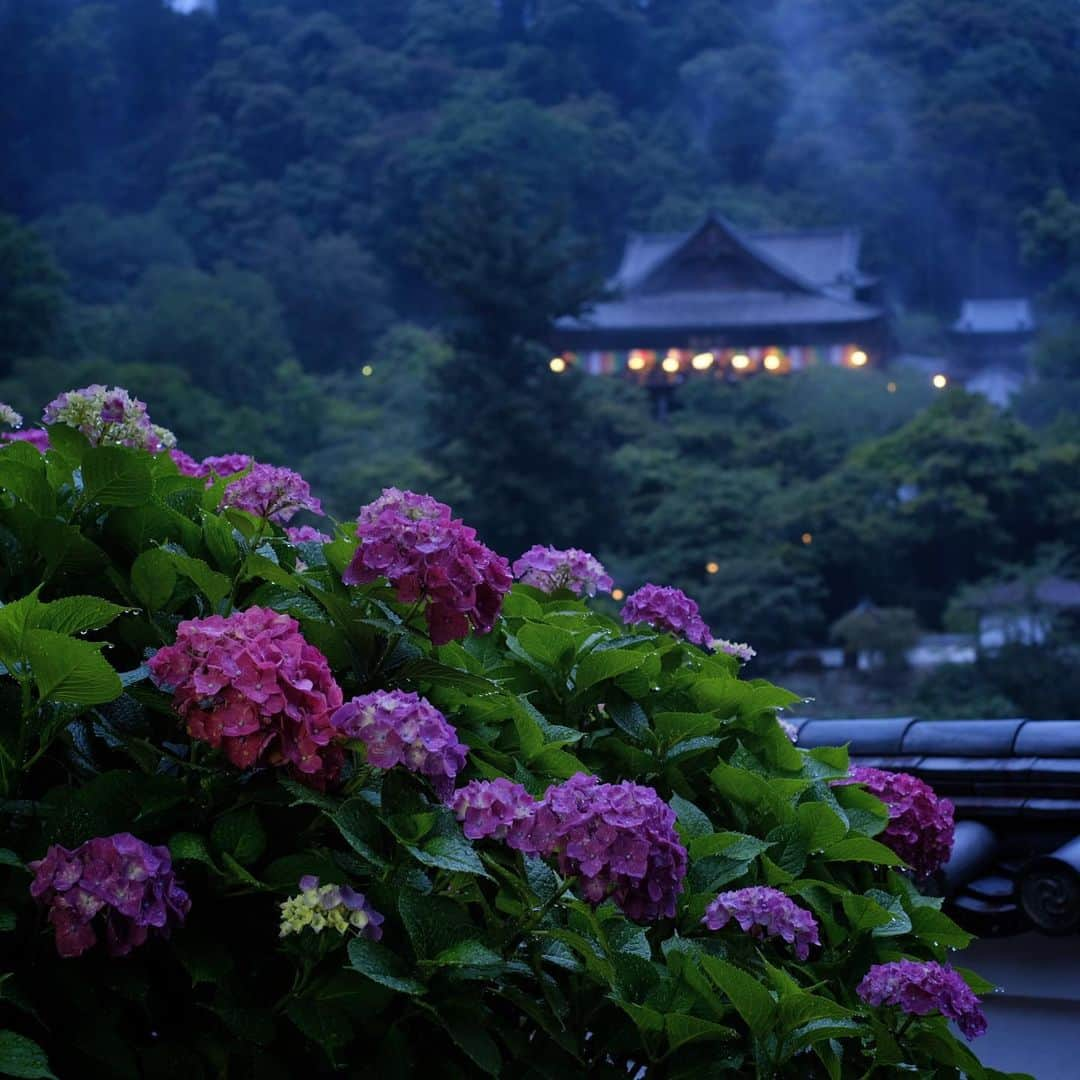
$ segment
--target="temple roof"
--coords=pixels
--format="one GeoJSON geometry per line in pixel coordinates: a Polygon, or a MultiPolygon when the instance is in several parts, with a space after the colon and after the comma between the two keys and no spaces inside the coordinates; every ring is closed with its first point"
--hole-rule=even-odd
{"type": "Polygon", "coordinates": [[[860,235],[851,228],[794,232],[744,232],[722,218],[712,214],[692,231],[666,234],[632,234],[627,241],[622,260],[609,286],[618,298],[597,303],[581,317],[559,319],[556,326],[567,331],[626,331],[671,328],[706,331],[716,328],[831,325],[872,321],[881,318],[881,309],[853,300],[856,287],[873,282],[858,270],[860,235]]]}
{"type": "Polygon", "coordinates": [[[991,300],[964,299],[960,315],[952,328],[954,332],[964,334],[997,334],[1028,333],[1034,330],[1034,322],[1029,300],[1021,298],[991,300]]]}

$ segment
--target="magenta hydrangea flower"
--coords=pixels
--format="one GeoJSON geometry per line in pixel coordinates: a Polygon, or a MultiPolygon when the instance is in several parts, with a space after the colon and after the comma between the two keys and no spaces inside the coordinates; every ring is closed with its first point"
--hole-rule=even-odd
{"type": "Polygon", "coordinates": [[[224,455],[210,456],[203,459],[201,466],[204,475],[209,478],[216,477],[227,477],[244,471],[254,464],[253,458],[249,455],[240,453],[233,453],[224,455]]]}
{"type": "Polygon", "coordinates": [[[57,952],[66,959],[79,956],[98,942],[98,931],[104,930],[106,948],[111,956],[123,956],[145,943],[152,933],[167,938],[172,928],[183,924],[191,905],[187,894],[174,877],[169,849],[150,845],[126,832],[90,840],[71,851],[57,844],[49,847],[44,858],[28,864],[34,876],[29,893],[49,909],[49,921],[54,927],[57,952]]]}
{"type": "Polygon", "coordinates": [[[532,816],[532,824],[519,845],[523,851],[545,855],[557,853],[562,874],[579,876],[583,896],[595,905],[610,896],[629,918],[643,923],[675,915],[677,896],[683,891],[688,855],[675,830],[675,814],[654,789],[625,781],[618,784],[603,784],[597,777],[579,773],[560,785],[550,787],[532,816]]]}
{"type": "Polygon", "coordinates": [[[734,657],[743,663],[747,663],[756,655],[756,651],[749,644],[734,642],[724,639],[713,639],[708,645],[713,652],[721,652],[734,657]]]}
{"type": "Polygon", "coordinates": [[[449,805],[462,825],[465,836],[473,840],[488,838],[503,840],[511,847],[520,850],[531,850],[529,835],[537,802],[521,785],[504,778],[497,778],[490,781],[474,780],[454,793],[449,805]]]}
{"type": "Polygon", "coordinates": [[[322,515],[321,501],[311,495],[308,483],[297,473],[289,469],[256,463],[247,474],[231,482],[224,491],[219,508],[234,507],[275,523],[284,524],[302,509],[322,515]]]}
{"type": "Polygon", "coordinates": [[[201,464],[185,452],[176,448],[171,448],[168,455],[176,465],[181,475],[193,478],[200,478],[204,475],[201,464]]]}
{"type": "Polygon", "coordinates": [[[176,446],[176,438],[169,430],[151,423],[145,403],[131,396],[127,390],[117,387],[110,389],[100,384],[93,385],[61,394],[46,406],[42,421],[47,424],[65,424],[79,430],[93,446],[104,445],[118,445],[143,449],[155,453],[176,446]]]}
{"type": "Polygon", "coordinates": [[[698,605],[677,588],[646,584],[627,598],[622,610],[623,621],[627,624],[646,623],[656,628],[684,636],[692,643],[706,647],[712,639],[712,633],[700,616],[698,605]]]}
{"type": "Polygon", "coordinates": [[[289,527],[285,529],[286,536],[290,543],[295,544],[308,542],[324,544],[330,542],[331,537],[315,528],[307,525],[296,527],[289,527]]]}
{"type": "Polygon", "coordinates": [[[778,889],[764,886],[753,886],[719,894],[708,906],[701,921],[709,930],[718,931],[734,919],[743,931],[757,938],[778,937],[793,947],[797,960],[807,960],[811,945],[820,945],[818,924],[812,914],[799,906],[778,889]]]}
{"type": "Polygon", "coordinates": [[[361,509],[357,525],[358,547],[342,578],[349,585],[366,584],[385,576],[395,589],[399,600],[407,604],[426,598],[425,616],[432,642],[439,645],[468,636],[470,625],[479,634],[490,632],[512,583],[509,562],[477,541],[475,530],[452,518],[450,508],[429,496],[388,487],[378,499],[361,509]]]}
{"type": "Polygon", "coordinates": [[[931,876],[949,859],[954,843],[954,806],[949,800],[938,797],[928,784],[907,773],[896,773],[863,766],[853,767],[847,779],[834,781],[834,785],[860,783],[888,806],[889,822],[879,838],[908,864],[921,879],[931,876]]]}
{"type": "Polygon", "coordinates": [[[465,762],[469,748],[458,741],[456,730],[436,708],[415,693],[379,690],[369,694],[355,697],[335,711],[330,720],[336,730],[350,739],[358,739],[366,745],[368,763],[381,769],[390,769],[399,764],[428,778],[440,799],[447,801],[453,792],[455,778],[465,762]]]}
{"type": "Polygon", "coordinates": [[[614,583],[603,566],[594,556],[582,550],[574,548],[562,550],[548,546],[534,545],[512,564],[514,576],[523,583],[537,588],[546,593],[551,593],[559,589],[567,589],[579,596],[583,595],[594,596],[598,592],[610,592],[614,583]]]}
{"type": "Polygon", "coordinates": [[[984,1034],[988,1026],[980,1001],[958,972],[949,966],[930,961],[904,960],[872,966],[857,988],[857,994],[866,1003],[876,1006],[898,1006],[909,1015],[924,1016],[936,1011],[955,1022],[968,1040],[984,1034]]]}
{"type": "Polygon", "coordinates": [[[11,442],[22,441],[29,443],[41,453],[45,453],[50,447],[48,432],[40,428],[31,428],[22,430],[2,433],[3,440],[11,442]]]}
{"type": "Polygon", "coordinates": [[[296,619],[264,608],[252,607],[225,617],[218,615],[179,623],[176,644],[160,649],[148,663],[154,684],[172,691],[174,708],[185,722],[190,736],[223,749],[228,759],[239,768],[287,764],[298,779],[321,790],[336,782],[344,757],[329,716],[343,702],[342,693],[323,654],[302,637],[296,619]]]}

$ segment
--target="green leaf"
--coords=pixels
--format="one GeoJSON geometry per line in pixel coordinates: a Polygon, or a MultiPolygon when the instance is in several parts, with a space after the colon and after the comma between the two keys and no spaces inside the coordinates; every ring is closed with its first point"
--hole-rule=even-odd
{"type": "Polygon", "coordinates": [[[456,1009],[448,1009],[444,1007],[440,1012],[440,1019],[454,1042],[472,1061],[483,1072],[492,1076],[500,1076],[502,1069],[502,1058],[497,1045],[487,1032],[484,1026],[476,1016],[456,1009]]]}
{"type": "Polygon", "coordinates": [[[50,1069],[46,1053],[39,1045],[28,1038],[10,1030],[2,1030],[0,1034],[0,1074],[27,1080],[36,1080],[41,1077],[47,1080],[57,1080],[50,1069]]]}
{"type": "Polygon", "coordinates": [[[551,668],[558,669],[575,651],[575,639],[571,633],[553,625],[542,623],[526,623],[519,628],[516,636],[522,647],[534,658],[551,668]]]}
{"type": "Polygon", "coordinates": [[[212,603],[217,604],[229,595],[232,587],[230,579],[224,575],[212,570],[204,561],[169,550],[164,548],[176,572],[190,579],[212,603]]]}
{"type": "Polygon", "coordinates": [[[207,548],[219,569],[229,574],[234,573],[240,558],[240,552],[231,527],[226,520],[213,513],[203,512],[203,537],[207,548]]]}
{"type": "Polygon", "coordinates": [[[4,848],[0,848],[0,865],[8,866],[25,869],[25,865],[15,852],[9,849],[4,848]]]}
{"type": "Polygon", "coordinates": [[[230,854],[240,864],[246,866],[255,862],[265,851],[267,844],[267,836],[259,820],[256,810],[251,806],[229,812],[214,823],[211,832],[211,842],[219,851],[230,854]]]}
{"type": "Polygon", "coordinates": [[[34,612],[42,606],[37,597],[40,586],[28,595],[0,606],[0,657],[8,668],[23,656],[23,643],[25,634],[34,612]]]}
{"type": "Polygon", "coordinates": [[[500,955],[477,940],[464,940],[444,950],[437,955],[432,962],[435,966],[454,966],[503,967],[506,963],[500,955]]]}
{"type": "Polygon", "coordinates": [[[190,976],[193,986],[201,984],[215,984],[230,972],[234,967],[232,957],[219,940],[209,936],[201,936],[188,928],[183,934],[176,935],[172,947],[183,966],[190,976]]]}
{"type": "Polygon", "coordinates": [[[700,837],[691,840],[689,850],[692,858],[697,859],[723,853],[726,858],[744,861],[750,861],[770,848],[771,843],[754,836],[737,832],[722,832],[700,837]]]}
{"type": "Polygon", "coordinates": [[[888,937],[901,935],[909,933],[912,928],[912,923],[899,897],[879,889],[869,889],[865,895],[874,901],[889,914],[890,918],[888,922],[874,928],[873,933],[874,937],[888,937]]]}
{"type": "Polygon", "coordinates": [[[825,1018],[808,1022],[794,1031],[791,1035],[787,1044],[788,1055],[793,1056],[806,1047],[825,1040],[838,1038],[859,1037],[866,1034],[865,1028],[853,1019],[829,1019],[825,1018]]]}
{"type": "Polygon", "coordinates": [[[950,947],[961,949],[966,948],[975,936],[965,931],[950,918],[942,912],[930,907],[910,907],[909,912],[913,933],[925,942],[934,946],[950,947]]]}
{"type": "Polygon", "coordinates": [[[9,491],[42,517],[52,516],[55,512],[55,499],[51,488],[48,483],[43,462],[37,465],[33,465],[13,460],[8,460],[0,458],[0,488],[9,491]]]}
{"type": "Polygon", "coordinates": [[[656,714],[653,718],[653,725],[658,735],[665,745],[672,745],[686,739],[695,739],[713,734],[720,729],[724,721],[718,717],[705,713],[666,712],[656,714]]]}
{"type": "Polygon", "coordinates": [[[623,701],[611,701],[606,704],[606,710],[617,726],[637,743],[643,743],[650,737],[651,731],[647,715],[637,702],[630,700],[623,701]]]}
{"type": "Polygon", "coordinates": [[[123,694],[123,686],[117,673],[100,654],[101,645],[72,639],[61,634],[45,630],[28,630],[25,635],[23,645],[41,699],[84,705],[102,704],[113,700],[123,694]]]}
{"type": "Polygon", "coordinates": [[[765,1035],[775,1021],[776,1004],[769,992],[754,976],[719,958],[703,954],[700,959],[708,975],[730,1000],[741,1017],[755,1036],[765,1035]]]}
{"type": "Polygon", "coordinates": [[[0,932],[7,932],[13,930],[16,926],[16,916],[13,910],[5,905],[0,905],[0,932]]]}
{"type": "Polygon", "coordinates": [[[711,1021],[688,1015],[673,1013],[669,1013],[663,1018],[671,1052],[690,1042],[738,1039],[738,1034],[734,1029],[711,1021]]]}
{"type": "Polygon", "coordinates": [[[796,821],[804,844],[810,853],[821,852],[842,840],[848,831],[846,823],[826,804],[821,802],[800,803],[796,811],[796,821]]]}
{"type": "Polygon", "coordinates": [[[32,615],[28,625],[66,635],[73,635],[106,626],[126,610],[122,607],[94,596],[68,596],[40,606],[32,615]]]}
{"type": "Polygon", "coordinates": [[[361,938],[354,938],[349,942],[348,951],[349,962],[352,968],[369,979],[398,992],[410,995],[422,995],[426,989],[422,983],[409,975],[407,966],[401,958],[387,948],[376,942],[361,938]]]}
{"type": "Polygon", "coordinates": [[[643,651],[632,651],[624,649],[610,649],[600,652],[594,651],[586,656],[578,665],[575,677],[575,691],[580,694],[599,683],[611,679],[640,667],[651,653],[643,651]]]}
{"type": "Polygon", "coordinates": [[[675,794],[668,802],[676,814],[678,831],[685,842],[694,839],[710,835],[714,832],[714,828],[707,815],[691,802],[675,794]]]}
{"type": "Polygon", "coordinates": [[[426,839],[420,846],[406,845],[411,855],[422,864],[450,871],[485,877],[489,876],[476,852],[467,840],[459,832],[455,835],[447,829],[445,833],[426,839]]]}
{"type": "Polygon", "coordinates": [[[82,460],[83,500],[109,506],[134,507],[148,502],[152,494],[153,480],[149,462],[145,454],[122,447],[100,446],[88,449],[82,460]]]}
{"type": "Polygon", "coordinates": [[[72,463],[73,466],[78,465],[90,448],[90,444],[86,437],[79,430],[64,423],[55,423],[46,427],[49,437],[49,453],[57,455],[72,463]]]}
{"type": "Polygon", "coordinates": [[[209,867],[216,873],[220,873],[210,852],[206,839],[198,834],[187,832],[175,833],[169,840],[168,845],[173,861],[198,861],[209,867]]]}
{"type": "Polygon", "coordinates": [[[346,1046],[354,1037],[353,1025],[348,1014],[341,1008],[330,1002],[302,999],[292,1001],[285,1010],[288,1017],[305,1036],[323,1049],[331,1061],[335,1061],[337,1052],[346,1046]]]}
{"type": "Polygon", "coordinates": [[[132,565],[130,576],[133,592],[140,602],[150,611],[157,611],[165,607],[173,593],[176,584],[177,576],[170,554],[162,549],[152,548],[143,552],[137,557],[132,565]]]}
{"type": "Polygon", "coordinates": [[[779,1022],[782,1030],[791,1030],[815,1020],[826,1019],[832,1020],[849,1019],[852,1015],[851,1011],[831,999],[805,992],[799,991],[782,995],[779,1004],[779,1022]]]}
{"type": "Polygon", "coordinates": [[[824,857],[829,861],[841,861],[868,862],[876,865],[893,866],[904,866],[903,860],[890,849],[868,837],[849,837],[827,847],[824,857]]]}

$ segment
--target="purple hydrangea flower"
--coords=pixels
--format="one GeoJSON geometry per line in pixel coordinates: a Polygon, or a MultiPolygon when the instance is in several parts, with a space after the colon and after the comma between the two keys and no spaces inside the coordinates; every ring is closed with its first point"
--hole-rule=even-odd
{"type": "Polygon", "coordinates": [[[40,428],[31,428],[22,430],[2,433],[3,440],[11,442],[22,441],[29,443],[41,453],[45,453],[50,447],[48,432],[40,428]]]}
{"type": "Polygon", "coordinates": [[[597,777],[578,773],[562,784],[549,788],[533,814],[531,827],[520,845],[522,851],[547,855],[557,853],[561,872],[580,876],[582,895],[595,905],[610,896],[629,918],[645,923],[676,914],[676,897],[682,892],[687,868],[687,853],[674,829],[675,814],[654,789],[625,781],[618,784],[602,784],[597,777]]]}
{"type": "Polygon", "coordinates": [[[756,651],[749,644],[733,642],[723,639],[714,639],[708,644],[713,652],[721,652],[734,657],[743,663],[747,663],[756,655],[756,651]]]}
{"type": "Polygon", "coordinates": [[[535,545],[513,563],[513,572],[517,580],[551,594],[558,589],[568,589],[578,595],[594,596],[598,592],[610,592],[614,583],[603,566],[594,556],[582,550],[574,548],[562,550],[547,546],[535,545]]]}
{"type": "Polygon", "coordinates": [[[331,537],[315,528],[308,525],[289,527],[285,529],[286,536],[290,543],[295,544],[307,542],[324,544],[330,542],[331,537]]]}
{"type": "Polygon", "coordinates": [[[623,622],[629,624],[646,623],[658,629],[685,636],[691,643],[706,647],[712,639],[711,631],[700,616],[698,605],[677,588],[646,584],[627,598],[622,610],[623,622]]]}
{"type": "Polygon", "coordinates": [[[811,945],[820,945],[818,924],[812,914],[799,906],[778,889],[764,886],[754,886],[719,894],[708,906],[701,921],[708,929],[715,931],[722,929],[733,918],[743,930],[758,938],[779,937],[794,948],[795,955],[800,960],[807,960],[811,945]]]}
{"type": "Polygon", "coordinates": [[[930,785],[909,774],[891,772],[857,765],[847,779],[832,782],[836,785],[859,783],[888,806],[889,823],[879,838],[908,864],[921,879],[933,875],[950,857],[954,840],[954,806],[949,800],[937,797],[930,785]]]}
{"type": "Polygon", "coordinates": [[[311,496],[309,484],[297,473],[289,469],[256,463],[247,474],[229,483],[222,496],[220,508],[234,507],[275,523],[286,524],[300,509],[322,514],[321,501],[311,496]]]}
{"type": "Polygon", "coordinates": [[[320,885],[318,877],[306,874],[299,882],[300,893],[281,904],[282,917],[280,928],[280,938],[309,929],[319,933],[326,929],[332,929],[343,935],[351,928],[361,936],[376,941],[381,940],[384,917],[373,908],[362,893],[357,892],[347,885],[320,885]]]}
{"type": "Polygon", "coordinates": [[[255,463],[249,454],[233,453],[224,455],[212,456],[203,459],[201,466],[204,475],[212,480],[212,476],[223,477],[234,475],[251,467],[255,463]]]}
{"type": "Polygon", "coordinates": [[[508,561],[478,542],[475,531],[452,517],[450,508],[429,496],[388,487],[377,500],[361,509],[357,522],[358,547],[342,578],[348,585],[367,584],[383,576],[394,586],[399,600],[407,604],[426,598],[425,616],[432,642],[439,645],[468,636],[470,625],[479,634],[490,632],[512,583],[508,561]]]}
{"type": "Polygon", "coordinates": [[[985,1033],[988,1025],[979,1000],[960,974],[949,966],[930,961],[916,962],[907,959],[873,966],[857,987],[857,995],[871,1006],[897,1005],[909,1015],[924,1016],[936,1011],[956,1023],[966,1038],[970,1040],[985,1033]]]}
{"type": "Polygon", "coordinates": [[[180,622],[175,645],[162,648],[147,662],[154,683],[173,692],[173,705],[192,737],[222,748],[230,761],[239,768],[287,763],[299,780],[322,790],[335,782],[344,760],[329,714],[342,703],[342,693],[323,654],[304,639],[294,618],[265,608],[252,607],[225,617],[218,615],[180,622]]]}
{"type": "Polygon", "coordinates": [[[389,769],[399,764],[428,778],[440,799],[448,800],[453,792],[454,780],[466,761],[468,747],[458,742],[456,730],[436,708],[415,693],[382,690],[354,698],[337,709],[331,717],[332,725],[346,737],[362,741],[366,745],[368,763],[382,769],[389,769]]]}
{"type": "Polygon", "coordinates": [[[151,846],[126,832],[90,840],[72,850],[53,844],[42,859],[28,864],[35,877],[29,888],[32,896],[49,908],[49,920],[55,928],[56,949],[62,958],[77,957],[98,942],[98,931],[104,929],[106,948],[111,956],[123,956],[145,943],[151,932],[167,938],[172,928],[183,924],[190,907],[190,899],[174,877],[169,850],[163,846],[151,846]]]}
{"type": "Polygon", "coordinates": [[[171,448],[168,455],[176,465],[181,475],[193,478],[200,478],[204,475],[201,464],[185,452],[176,448],[171,448]]]}
{"type": "Polygon", "coordinates": [[[511,847],[520,850],[530,850],[529,832],[537,802],[521,785],[504,778],[497,778],[490,781],[475,780],[454,792],[450,805],[458,820],[462,823],[465,836],[472,840],[488,838],[503,840],[511,847]]]}
{"type": "Polygon", "coordinates": [[[116,387],[111,390],[100,384],[93,384],[84,388],[63,393],[47,405],[43,414],[43,422],[47,424],[63,423],[80,431],[92,445],[117,445],[145,449],[154,453],[176,446],[175,436],[166,429],[152,424],[146,410],[146,404],[131,396],[127,390],[116,387]]]}

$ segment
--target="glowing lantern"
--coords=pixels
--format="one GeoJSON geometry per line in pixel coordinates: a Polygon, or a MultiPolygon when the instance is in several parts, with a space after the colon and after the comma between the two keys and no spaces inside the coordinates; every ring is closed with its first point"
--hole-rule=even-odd
{"type": "Polygon", "coordinates": [[[617,601],[621,601],[624,599],[625,595],[624,591],[619,588],[614,588],[611,593],[613,600],[617,601]]]}
{"type": "Polygon", "coordinates": [[[851,366],[856,367],[861,367],[866,365],[868,361],[868,356],[866,352],[861,350],[855,350],[850,356],[849,361],[851,366]]]}
{"type": "Polygon", "coordinates": [[[718,573],[720,568],[718,563],[714,561],[710,561],[705,565],[706,572],[710,574],[710,575],[718,573]]]}
{"type": "Polygon", "coordinates": [[[662,362],[662,369],[667,373],[672,374],[677,373],[680,369],[680,362],[677,355],[669,353],[662,362]]]}
{"type": "Polygon", "coordinates": [[[813,540],[812,534],[808,532],[804,532],[801,537],[801,540],[804,545],[810,545],[813,540]]]}
{"type": "Polygon", "coordinates": [[[731,366],[737,370],[744,370],[749,367],[751,360],[746,354],[737,354],[731,358],[731,366]]]}
{"type": "Polygon", "coordinates": [[[934,375],[931,381],[934,388],[940,390],[945,388],[949,382],[947,378],[942,372],[934,375]]]}
{"type": "Polygon", "coordinates": [[[887,392],[892,393],[897,393],[897,383],[890,381],[886,386],[887,392]]]}
{"type": "Polygon", "coordinates": [[[369,364],[365,364],[361,369],[361,374],[366,377],[372,376],[373,372],[373,367],[369,364]]]}
{"type": "Polygon", "coordinates": [[[694,369],[698,371],[706,371],[711,367],[714,361],[714,355],[710,352],[705,352],[693,356],[691,363],[694,369]]]}
{"type": "Polygon", "coordinates": [[[769,371],[774,372],[780,369],[782,363],[781,359],[778,355],[770,353],[771,354],[766,355],[763,362],[765,368],[769,371]]]}
{"type": "Polygon", "coordinates": [[[633,371],[640,371],[644,369],[645,365],[645,359],[639,352],[635,351],[630,354],[628,361],[628,368],[633,371]]]}
{"type": "Polygon", "coordinates": [[[567,367],[566,361],[560,356],[555,356],[550,360],[549,365],[550,370],[557,374],[563,373],[567,367]]]}

